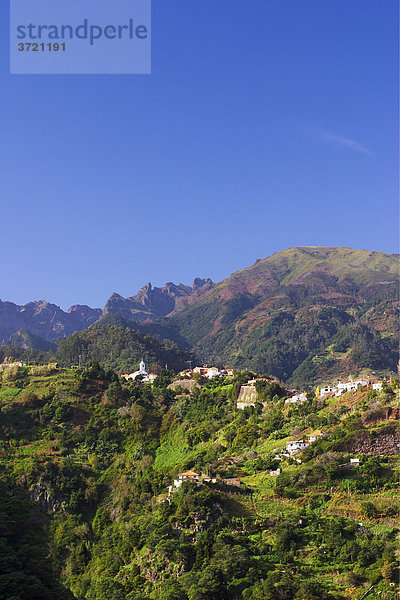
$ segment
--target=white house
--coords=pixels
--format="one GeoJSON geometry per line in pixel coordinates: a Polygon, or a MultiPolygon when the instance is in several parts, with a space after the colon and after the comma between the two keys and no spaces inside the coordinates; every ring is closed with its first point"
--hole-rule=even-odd
{"type": "Polygon", "coordinates": [[[270,476],[275,477],[279,476],[281,472],[281,469],[279,468],[275,469],[277,470],[272,470],[269,472],[270,476]]]}
{"type": "Polygon", "coordinates": [[[308,436],[308,439],[309,443],[313,443],[314,442],[318,439],[322,437],[326,437],[330,435],[330,434],[320,430],[318,430],[308,436]]]}
{"type": "Polygon", "coordinates": [[[357,391],[357,390],[359,386],[357,382],[356,381],[350,380],[351,381],[347,382],[347,387],[348,391],[357,391]]]}
{"type": "Polygon", "coordinates": [[[205,376],[209,379],[220,375],[220,370],[214,367],[210,367],[212,368],[208,368],[205,376]]]}
{"type": "Polygon", "coordinates": [[[374,390],[381,391],[383,387],[383,382],[379,381],[378,382],[374,382],[372,385],[372,389],[374,390]]]}
{"type": "Polygon", "coordinates": [[[195,374],[199,374],[205,377],[207,377],[206,376],[208,369],[207,367],[195,367],[192,372],[195,374]]]}
{"type": "Polygon", "coordinates": [[[343,382],[343,383],[339,381],[337,385],[337,390],[336,397],[337,397],[351,390],[351,382],[343,382]]]}
{"type": "Polygon", "coordinates": [[[334,386],[329,385],[321,388],[320,387],[319,393],[319,397],[322,398],[323,398],[338,391],[338,388],[334,386]]]}
{"type": "Polygon", "coordinates": [[[364,379],[360,379],[355,381],[351,380],[343,383],[339,382],[337,386],[338,390],[335,396],[338,397],[347,392],[353,391],[357,391],[360,387],[365,387],[369,385],[370,383],[368,380],[364,379]]]}
{"type": "Polygon", "coordinates": [[[153,383],[157,377],[157,374],[153,373],[151,373],[143,377],[142,381],[146,383],[153,383]]]}
{"type": "Polygon", "coordinates": [[[175,488],[179,488],[182,484],[184,481],[189,480],[193,481],[199,484],[199,476],[198,474],[190,470],[185,472],[178,474],[178,478],[174,480],[174,486],[175,488]]]}
{"type": "Polygon", "coordinates": [[[10,362],[4,361],[0,366],[1,370],[2,368],[11,367],[25,367],[26,365],[25,363],[21,362],[10,362]]]}
{"type": "Polygon", "coordinates": [[[369,383],[369,381],[365,379],[359,379],[354,381],[350,380],[346,382],[339,382],[337,385],[337,392],[334,396],[338,397],[347,392],[353,391],[357,391],[358,388],[367,386],[369,383]]]}
{"type": "Polygon", "coordinates": [[[233,378],[234,376],[234,370],[232,369],[226,369],[224,372],[224,374],[228,377],[233,378]]]}
{"type": "Polygon", "coordinates": [[[192,372],[195,373],[199,374],[204,377],[208,379],[210,379],[217,376],[221,374],[220,370],[215,367],[211,367],[211,368],[205,366],[203,367],[195,367],[192,372]]]}
{"type": "Polygon", "coordinates": [[[308,442],[304,440],[298,440],[296,441],[288,442],[286,446],[286,448],[290,455],[296,454],[300,452],[309,446],[309,442],[308,442]]]}
{"type": "Polygon", "coordinates": [[[298,394],[297,394],[285,400],[285,404],[301,404],[307,401],[307,396],[305,392],[302,393],[298,394]]]}
{"type": "Polygon", "coordinates": [[[209,379],[217,376],[222,375],[226,377],[234,377],[234,373],[233,369],[226,369],[220,370],[215,367],[208,368],[210,367],[196,367],[193,369],[187,369],[183,371],[178,374],[179,377],[192,378],[193,374],[199,374],[203,377],[209,379]]]}

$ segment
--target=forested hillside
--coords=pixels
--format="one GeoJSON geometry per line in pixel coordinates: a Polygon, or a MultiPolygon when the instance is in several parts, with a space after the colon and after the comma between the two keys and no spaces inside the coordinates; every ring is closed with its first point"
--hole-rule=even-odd
{"type": "Polygon", "coordinates": [[[119,370],[135,370],[143,359],[152,371],[167,367],[175,371],[179,371],[187,367],[194,357],[190,351],[181,349],[176,343],[169,339],[160,339],[147,333],[137,330],[121,319],[112,318],[113,323],[107,323],[108,319],[89,329],[75,333],[68,337],[60,340],[59,345],[48,351],[14,345],[8,345],[0,347],[0,363],[6,359],[19,360],[28,363],[49,363],[56,362],[65,367],[84,365],[92,361],[100,362],[104,367],[119,370]]]}
{"type": "Polygon", "coordinates": [[[163,371],[153,386],[124,381],[95,363],[83,369],[62,369],[49,366],[6,368],[1,372],[0,403],[0,470],[1,474],[0,599],[29,600],[72,597],[82,600],[342,600],[359,599],[370,589],[369,600],[396,599],[398,512],[398,417],[398,379],[385,384],[381,392],[370,390],[345,394],[339,398],[320,400],[310,393],[305,403],[296,407],[284,403],[285,392],[278,383],[259,385],[261,404],[243,411],[235,408],[240,385],[254,374],[239,372],[234,379],[197,380],[190,394],[178,381],[170,388],[173,372],[163,371]],[[284,455],[288,441],[302,439],[318,429],[328,433],[295,457],[284,455]],[[169,495],[168,491],[179,472],[189,469],[199,474],[201,486],[189,479],[169,495]]]}
{"type": "Polygon", "coordinates": [[[160,341],[154,336],[145,334],[129,327],[107,324],[109,325],[97,325],[87,330],[75,333],[69,337],[61,340],[57,350],[56,357],[60,364],[67,366],[78,363],[79,355],[83,365],[91,361],[96,361],[108,368],[124,370],[133,370],[143,358],[149,367],[156,363],[159,367],[167,366],[176,371],[186,368],[188,363],[193,357],[189,351],[181,350],[177,344],[170,340],[165,339],[160,341]]]}

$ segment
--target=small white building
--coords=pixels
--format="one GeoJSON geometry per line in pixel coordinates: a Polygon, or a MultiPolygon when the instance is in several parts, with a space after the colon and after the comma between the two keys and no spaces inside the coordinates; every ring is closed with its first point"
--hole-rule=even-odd
{"type": "Polygon", "coordinates": [[[151,373],[143,377],[142,381],[146,383],[153,383],[157,377],[157,374],[153,373],[151,373]]]}
{"type": "Polygon", "coordinates": [[[16,362],[4,362],[0,365],[0,369],[11,367],[25,367],[26,365],[25,363],[18,361],[16,362]]]}
{"type": "Polygon", "coordinates": [[[178,474],[178,478],[174,480],[174,486],[175,488],[179,488],[182,484],[184,481],[189,480],[193,481],[200,485],[199,480],[199,476],[198,474],[194,472],[189,470],[190,471],[183,472],[178,474]]]}
{"type": "Polygon", "coordinates": [[[348,381],[343,383],[339,381],[337,385],[338,392],[344,393],[353,391],[357,391],[358,387],[360,387],[360,384],[356,381],[350,380],[348,381]]]}
{"type": "Polygon", "coordinates": [[[220,370],[215,367],[210,367],[212,368],[208,368],[205,376],[209,379],[220,375],[220,370]]]}
{"type": "Polygon", "coordinates": [[[145,362],[142,360],[140,363],[139,370],[128,374],[124,374],[123,377],[127,380],[134,380],[139,376],[143,377],[143,382],[147,376],[148,378],[148,375],[145,368],[145,362]]]}
{"type": "Polygon", "coordinates": [[[356,380],[351,380],[344,382],[339,382],[337,385],[337,391],[335,396],[338,397],[345,393],[353,391],[357,391],[361,387],[365,387],[369,385],[369,381],[366,379],[360,379],[356,380]]]}
{"type": "Polygon", "coordinates": [[[305,392],[303,392],[295,395],[285,400],[285,404],[301,404],[307,401],[307,396],[305,392]]]}
{"type": "Polygon", "coordinates": [[[372,385],[372,389],[374,390],[381,391],[383,388],[383,382],[379,381],[378,382],[374,382],[372,385]]]}
{"type": "Polygon", "coordinates": [[[339,381],[338,385],[337,386],[337,391],[335,395],[335,397],[339,397],[345,393],[351,391],[352,387],[352,382],[345,382],[343,383],[339,381]]]}
{"type": "Polygon", "coordinates": [[[288,442],[286,446],[287,452],[291,455],[296,454],[300,452],[309,446],[309,442],[304,440],[298,440],[296,441],[288,442]]]}
{"type": "Polygon", "coordinates": [[[140,375],[146,376],[147,374],[145,366],[145,362],[142,360],[140,363],[139,371],[140,375]]]}
{"type": "Polygon", "coordinates": [[[214,377],[218,376],[221,374],[220,370],[215,367],[208,367],[205,366],[201,367],[195,367],[192,372],[192,373],[196,374],[200,374],[203,377],[210,379],[214,377]]]}
{"type": "Polygon", "coordinates": [[[215,367],[209,367],[211,368],[205,366],[201,367],[198,366],[193,369],[187,369],[178,373],[178,377],[192,378],[194,374],[199,374],[203,377],[210,379],[217,376],[222,375],[222,376],[231,378],[234,377],[234,373],[233,369],[226,369],[220,370],[215,367]]]}
{"type": "Polygon", "coordinates": [[[324,398],[328,396],[337,392],[338,390],[338,388],[334,386],[330,385],[320,388],[319,392],[319,396],[320,398],[324,398]]]}
{"type": "Polygon", "coordinates": [[[313,443],[314,442],[318,439],[322,437],[326,437],[330,435],[330,434],[320,430],[318,430],[308,436],[308,439],[309,443],[313,443]]]}
{"type": "Polygon", "coordinates": [[[271,470],[269,473],[270,476],[275,477],[279,476],[281,472],[281,470],[282,469],[278,468],[275,470],[271,470]]]}

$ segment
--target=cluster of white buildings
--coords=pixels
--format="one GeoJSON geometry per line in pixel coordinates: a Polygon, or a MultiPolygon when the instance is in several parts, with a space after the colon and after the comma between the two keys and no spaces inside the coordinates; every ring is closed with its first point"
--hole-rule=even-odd
{"type": "Polygon", "coordinates": [[[286,449],[290,456],[291,455],[297,454],[309,446],[309,442],[306,440],[297,440],[295,441],[287,442],[286,449]]]}
{"type": "Polygon", "coordinates": [[[24,367],[27,365],[24,363],[19,361],[15,362],[9,362],[6,358],[2,364],[0,364],[0,369],[12,367],[24,367]]]}
{"type": "Polygon", "coordinates": [[[344,382],[339,381],[337,385],[330,385],[319,388],[319,398],[325,398],[331,396],[339,397],[343,394],[349,392],[356,391],[360,388],[369,386],[373,390],[381,391],[383,386],[383,381],[372,381],[368,379],[360,379],[356,380],[351,380],[344,382]]]}
{"type": "Polygon", "coordinates": [[[307,439],[298,440],[292,441],[287,443],[286,448],[288,455],[292,456],[301,452],[306,448],[312,443],[319,439],[324,437],[328,437],[330,434],[320,430],[319,430],[307,436],[307,439]]]}
{"type": "Polygon", "coordinates": [[[140,363],[139,371],[128,373],[122,373],[121,376],[125,378],[127,381],[132,380],[136,380],[136,378],[140,376],[140,380],[144,383],[153,383],[156,378],[157,378],[157,374],[152,373],[148,374],[146,371],[145,362],[142,360],[140,363]]]}
{"type": "MultiPolygon", "coordinates": [[[[234,369],[219,369],[215,367],[209,367],[203,366],[185,370],[179,373],[177,377],[188,379],[192,379],[194,374],[198,374],[207,379],[211,379],[218,376],[233,378],[234,376],[234,369]]],[[[118,371],[118,374],[127,380],[136,380],[140,375],[140,380],[144,383],[153,383],[157,376],[155,373],[147,373],[145,362],[142,360],[138,371],[130,372],[126,372],[118,371]]]]}
{"type": "MultiPolygon", "coordinates": [[[[360,388],[364,387],[368,387],[373,390],[381,391],[383,386],[383,381],[374,381],[361,378],[356,380],[350,380],[343,382],[339,382],[335,385],[327,385],[317,389],[317,396],[322,399],[329,397],[339,397],[343,394],[349,392],[356,391],[360,388]]],[[[300,392],[290,397],[285,400],[285,404],[301,404],[307,401],[307,397],[306,392],[300,392]]]]}
{"type": "Polygon", "coordinates": [[[219,369],[215,367],[209,367],[205,366],[201,367],[198,366],[193,369],[188,369],[183,371],[178,374],[178,376],[190,379],[192,378],[194,374],[198,374],[207,379],[211,379],[218,376],[234,378],[234,369],[219,369]]]}
{"type": "MultiPolygon", "coordinates": [[[[361,378],[356,380],[350,380],[343,382],[339,381],[336,385],[326,385],[317,389],[317,396],[322,399],[330,397],[339,397],[345,393],[355,391],[363,387],[368,387],[373,390],[382,391],[384,381],[375,381],[361,378]]],[[[195,368],[182,371],[177,375],[182,379],[192,379],[195,374],[199,375],[205,379],[211,379],[220,376],[234,378],[234,369],[218,369],[217,367],[197,366],[195,368]]],[[[246,385],[241,387],[241,392],[245,393],[246,398],[238,398],[237,407],[241,409],[255,405],[257,395],[255,385],[257,381],[264,381],[265,379],[260,378],[248,381],[246,385]]],[[[147,373],[145,363],[142,359],[138,372],[119,372],[119,374],[127,380],[136,380],[140,375],[140,380],[144,383],[153,383],[157,376],[155,373],[147,373]]],[[[298,405],[307,402],[307,396],[306,392],[298,392],[285,400],[285,405],[298,405]]],[[[16,366],[26,366],[23,362],[7,362],[6,358],[0,368],[16,366]]],[[[297,390],[288,390],[293,393],[297,390]]]]}

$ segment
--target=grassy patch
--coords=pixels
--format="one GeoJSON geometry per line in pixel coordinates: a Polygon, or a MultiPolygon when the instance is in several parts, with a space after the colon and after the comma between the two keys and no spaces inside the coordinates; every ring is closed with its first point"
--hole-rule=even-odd
{"type": "Polygon", "coordinates": [[[21,391],[21,389],[17,388],[3,388],[1,389],[0,390],[0,400],[13,400],[21,391]]]}
{"type": "Polygon", "coordinates": [[[157,450],[154,466],[156,470],[170,469],[176,467],[183,467],[187,462],[195,457],[196,453],[193,449],[192,451],[187,444],[182,428],[178,427],[171,432],[168,436],[161,444],[157,450]]]}
{"type": "Polygon", "coordinates": [[[263,453],[267,454],[271,453],[275,450],[277,451],[281,451],[286,448],[287,442],[293,439],[293,436],[288,436],[281,439],[272,439],[270,438],[255,448],[258,454],[263,454],[263,453]]]}

